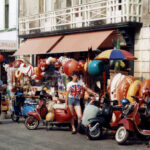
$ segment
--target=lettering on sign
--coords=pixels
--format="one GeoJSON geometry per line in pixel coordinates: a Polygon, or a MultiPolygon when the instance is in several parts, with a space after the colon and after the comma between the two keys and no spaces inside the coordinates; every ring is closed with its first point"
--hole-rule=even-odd
{"type": "Polygon", "coordinates": [[[16,50],[17,46],[16,41],[0,41],[0,49],[7,49],[12,50],[16,50]]]}

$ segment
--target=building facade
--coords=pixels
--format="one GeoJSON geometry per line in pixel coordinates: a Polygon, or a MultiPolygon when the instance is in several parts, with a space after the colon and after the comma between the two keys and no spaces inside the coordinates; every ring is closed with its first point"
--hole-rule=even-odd
{"type": "Polygon", "coordinates": [[[136,77],[143,80],[150,78],[150,30],[150,0],[100,0],[40,0],[20,0],[19,9],[19,35],[20,39],[25,39],[51,35],[72,33],[77,32],[99,31],[114,30],[119,31],[120,37],[122,36],[126,44],[125,48],[135,55],[139,59],[133,62],[130,62],[130,72],[136,77]]]}
{"type": "Polygon", "coordinates": [[[141,22],[143,23],[142,28],[136,32],[135,39],[135,56],[139,59],[135,61],[135,65],[134,74],[137,78],[144,80],[145,79],[150,79],[150,0],[142,0],[142,18],[141,22]]]}
{"type": "MultiPolygon", "coordinates": [[[[13,59],[14,58],[8,56],[12,55],[17,49],[18,43],[18,22],[17,24],[18,16],[18,4],[17,0],[0,0],[0,52],[3,56],[4,54],[5,61],[9,61],[10,64],[13,59]]],[[[5,83],[5,71],[3,71],[3,67],[1,67],[0,79],[2,79],[5,83]]]]}

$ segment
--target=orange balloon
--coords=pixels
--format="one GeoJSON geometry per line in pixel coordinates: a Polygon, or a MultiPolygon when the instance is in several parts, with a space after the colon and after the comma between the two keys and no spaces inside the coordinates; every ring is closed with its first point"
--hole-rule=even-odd
{"type": "Polygon", "coordinates": [[[81,60],[78,62],[78,66],[79,70],[83,71],[84,70],[84,66],[86,62],[87,61],[81,60]]]}
{"type": "Polygon", "coordinates": [[[132,76],[125,76],[124,78],[120,83],[117,89],[117,97],[119,104],[122,99],[127,97],[127,93],[129,88],[132,82],[133,83],[136,79],[132,76]]]}
{"type": "Polygon", "coordinates": [[[141,85],[141,87],[139,91],[139,95],[140,97],[144,95],[143,94],[147,87],[150,91],[150,79],[147,80],[144,80],[141,85]]]}
{"type": "Polygon", "coordinates": [[[57,59],[56,58],[52,58],[51,62],[54,64],[55,62],[56,64],[57,59]]]}

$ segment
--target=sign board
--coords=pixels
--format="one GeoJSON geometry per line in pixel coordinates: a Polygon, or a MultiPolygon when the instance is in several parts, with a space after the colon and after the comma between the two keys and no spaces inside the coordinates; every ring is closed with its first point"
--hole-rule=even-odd
{"type": "Polygon", "coordinates": [[[6,41],[0,40],[0,50],[17,50],[17,45],[16,41],[6,41]]]}

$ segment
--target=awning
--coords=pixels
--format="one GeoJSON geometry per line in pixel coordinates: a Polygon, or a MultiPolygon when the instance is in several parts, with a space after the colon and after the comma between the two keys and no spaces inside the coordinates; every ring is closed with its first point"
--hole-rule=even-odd
{"type": "Polygon", "coordinates": [[[75,34],[65,35],[62,39],[50,52],[51,54],[54,53],[59,53],[76,52],[81,52],[88,51],[88,48],[92,48],[92,50],[97,50],[99,48],[108,48],[113,47],[112,43],[112,39],[114,39],[114,34],[112,34],[117,32],[114,30],[110,30],[106,31],[101,31],[95,32],[81,33],[75,34]]]}
{"type": "Polygon", "coordinates": [[[50,36],[52,37],[48,37],[36,38],[28,39],[23,43],[20,45],[18,52],[17,50],[14,55],[16,56],[19,55],[24,55],[39,54],[44,54],[46,53],[54,47],[59,41],[63,36],[50,36]]]}

